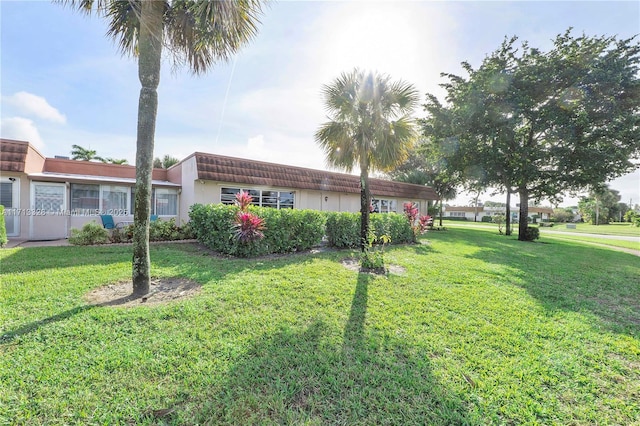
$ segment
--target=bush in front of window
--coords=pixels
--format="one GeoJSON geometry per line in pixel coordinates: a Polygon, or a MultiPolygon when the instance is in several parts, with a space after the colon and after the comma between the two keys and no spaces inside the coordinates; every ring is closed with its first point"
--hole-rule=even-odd
{"type": "MultiPolygon", "coordinates": [[[[360,213],[340,212],[331,212],[327,214],[326,233],[329,245],[338,248],[355,248],[360,246],[360,213]]],[[[412,243],[414,237],[413,230],[404,216],[396,213],[389,213],[387,214],[374,214],[370,216],[370,229],[377,236],[386,235],[390,237],[392,244],[412,243]]],[[[383,242],[377,237],[374,243],[379,244],[383,242]]]]}
{"type": "Polygon", "coordinates": [[[3,205],[0,205],[0,247],[4,247],[8,242],[7,234],[6,231],[5,222],[4,211],[5,209],[3,205]]]}
{"type": "MultiPolygon", "coordinates": [[[[338,248],[354,248],[360,246],[360,213],[340,212],[331,212],[327,214],[326,227],[326,234],[329,246],[338,248]]],[[[373,217],[378,215],[371,215],[371,222],[373,222],[373,217]]]]}
{"type": "Polygon", "coordinates": [[[71,235],[68,240],[71,245],[85,245],[104,244],[109,242],[109,232],[101,225],[94,221],[87,223],[80,229],[74,228],[71,229],[71,235]]]}
{"type": "Polygon", "coordinates": [[[189,214],[191,226],[194,234],[198,241],[215,251],[229,255],[241,257],[250,257],[275,253],[287,253],[310,249],[320,243],[324,234],[325,222],[325,215],[321,212],[310,210],[277,209],[255,206],[248,206],[247,211],[264,220],[264,237],[249,244],[242,243],[236,236],[236,219],[239,207],[234,205],[214,204],[205,205],[196,204],[191,207],[189,214]]]}

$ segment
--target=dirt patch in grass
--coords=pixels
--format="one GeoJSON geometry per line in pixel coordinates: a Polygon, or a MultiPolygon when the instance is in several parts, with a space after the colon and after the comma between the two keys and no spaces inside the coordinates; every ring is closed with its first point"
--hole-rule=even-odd
{"type": "Polygon", "coordinates": [[[151,283],[149,293],[142,296],[132,295],[133,289],[132,282],[126,281],[108,285],[95,289],[86,295],[85,298],[89,303],[99,306],[114,306],[129,307],[149,305],[160,305],[192,297],[201,291],[201,285],[193,281],[183,278],[163,278],[154,280],[151,283]]]}
{"type": "MultiPolygon", "coordinates": [[[[374,271],[369,271],[361,270],[359,260],[356,258],[346,258],[341,261],[341,263],[344,267],[348,269],[356,272],[369,273],[373,273],[379,275],[384,275],[374,271]]],[[[386,265],[387,272],[396,275],[403,275],[406,273],[406,269],[404,267],[396,265],[386,265]]]]}

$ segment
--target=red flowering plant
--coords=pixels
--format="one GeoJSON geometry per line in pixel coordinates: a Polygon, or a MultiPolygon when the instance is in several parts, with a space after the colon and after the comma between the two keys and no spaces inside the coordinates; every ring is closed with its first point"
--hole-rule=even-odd
{"type": "Polygon", "coordinates": [[[235,194],[235,202],[236,206],[238,206],[242,212],[246,212],[248,208],[248,206],[252,203],[253,199],[251,195],[247,192],[243,191],[241,191],[235,194]]]}
{"type": "Polygon", "coordinates": [[[406,217],[413,232],[415,242],[418,234],[424,234],[432,223],[431,217],[427,215],[420,216],[418,220],[419,210],[415,204],[411,202],[407,202],[403,204],[403,209],[405,217],[406,217]]]}
{"type": "Polygon", "coordinates": [[[264,237],[264,233],[262,232],[265,228],[264,221],[263,219],[250,212],[239,211],[235,220],[235,234],[241,243],[249,243],[260,239],[264,237]]]}
{"type": "Polygon", "coordinates": [[[420,233],[422,234],[426,232],[427,232],[428,228],[432,227],[433,225],[433,219],[431,216],[427,215],[421,215],[419,219],[420,229],[420,233]]]}
{"type": "Polygon", "coordinates": [[[261,239],[264,237],[264,233],[262,232],[265,228],[264,220],[253,213],[249,212],[248,209],[253,199],[248,192],[240,191],[236,196],[235,204],[239,207],[240,211],[238,212],[234,221],[235,235],[241,243],[250,243],[261,239]]]}

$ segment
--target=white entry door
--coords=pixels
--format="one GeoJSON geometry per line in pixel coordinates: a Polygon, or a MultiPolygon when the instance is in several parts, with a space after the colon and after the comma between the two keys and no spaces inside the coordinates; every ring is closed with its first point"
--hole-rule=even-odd
{"type": "Polygon", "coordinates": [[[0,183],[0,205],[5,206],[5,225],[7,236],[12,237],[19,236],[20,232],[20,210],[15,210],[20,207],[19,191],[20,185],[20,179],[11,177],[12,178],[1,178],[0,183]]]}
{"type": "Polygon", "coordinates": [[[29,238],[33,240],[42,240],[61,239],[67,237],[67,231],[68,217],[66,214],[66,187],[65,183],[32,182],[31,187],[31,211],[29,212],[30,222],[30,227],[29,238]]]}

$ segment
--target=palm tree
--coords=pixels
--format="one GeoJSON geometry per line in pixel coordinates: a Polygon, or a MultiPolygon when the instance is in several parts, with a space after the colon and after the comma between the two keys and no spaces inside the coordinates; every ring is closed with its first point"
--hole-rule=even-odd
{"type": "Polygon", "coordinates": [[[217,62],[227,60],[257,34],[258,17],[262,14],[262,0],[225,1],[149,0],[58,0],[88,14],[94,13],[105,17],[108,21],[108,35],[119,43],[120,50],[125,54],[138,56],[138,75],[142,86],[139,99],[136,160],[136,175],[132,277],[134,295],[148,294],[150,282],[149,230],[154,137],[157,112],[157,89],[159,82],[163,47],[167,48],[175,65],[187,64],[194,74],[204,73],[217,62]]]}
{"type": "Polygon", "coordinates": [[[153,167],[156,168],[160,168],[167,169],[176,164],[181,160],[177,159],[179,158],[173,157],[167,154],[162,159],[158,157],[154,158],[153,163],[153,167]]]}
{"type": "Polygon", "coordinates": [[[96,151],[94,150],[88,149],[78,145],[73,144],[71,153],[73,160],[86,161],[90,161],[96,158],[96,151]]]}
{"type": "Polygon", "coordinates": [[[325,85],[322,90],[329,121],[321,125],[314,137],[325,152],[327,164],[349,172],[358,164],[360,168],[361,208],[361,250],[365,250],[369,229],[369,219],[371,200],[369,185],[369,172],[375,170],[385,171],[401,163],[406,156],[416,136],[413,119],[409,117],[418,102],[418,94],[413,86],[403,81],[392,82],[389,76],[371,72],[365,72],[356,68],[349,73],[344,73],[329,85],[325,85]]]}

